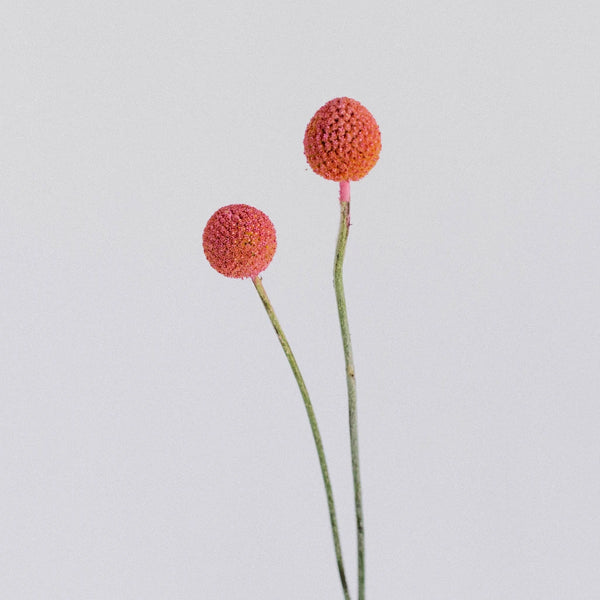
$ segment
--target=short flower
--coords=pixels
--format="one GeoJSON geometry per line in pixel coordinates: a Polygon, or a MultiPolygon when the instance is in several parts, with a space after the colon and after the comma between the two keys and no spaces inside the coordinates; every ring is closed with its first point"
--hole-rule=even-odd
{"type": "Polygon", "coordinates": [[[304,139],[304,152],[310,166],[315,173],[329,180],[338,181],[356,181],[365,176],[377,162],[381,149],[381,137],[378,125],[371,113],[357,101],[346,97],[341,97],[329,101],[317,111],[307,126],[304,139]]]}
{"type": "Polygon", "coordinates": [[[234,204],[220,208],[209,219],[203,233],[203,248],[207,259],[213,268],[227,277],[238,278],[255,277],[265,270],[272,260],[277,246],[275,229],[271,221],[265,213],[251,206],[243,204],[234,204]]]}

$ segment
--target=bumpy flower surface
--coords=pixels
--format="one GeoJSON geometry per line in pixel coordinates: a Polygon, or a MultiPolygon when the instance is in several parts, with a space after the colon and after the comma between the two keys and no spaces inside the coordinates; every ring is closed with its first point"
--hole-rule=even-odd
{"type": "Polygon", "coordinates": [[[275,229],[271,221],[265,213],[251,206],[243,204],[233,204],[221,208],[214,213],[208,221],[203,233],[203,247],[205,255],[212,267],[220,273],[228,277],[237,278],[255,277],[267,268],[274,255],[277,243],[275,229]]]}
{"type": "Polygon", "coordinates": [[[341,97],[329,101],[317,111],[307,126],[304,139],[304,152],[308,162],[313,171],[324,178],[335,181],[356,181],[365,176],[377,162],[381,149],[381,135],[376,121],[369,111],[357,101],[346,97],[341,97]]]}

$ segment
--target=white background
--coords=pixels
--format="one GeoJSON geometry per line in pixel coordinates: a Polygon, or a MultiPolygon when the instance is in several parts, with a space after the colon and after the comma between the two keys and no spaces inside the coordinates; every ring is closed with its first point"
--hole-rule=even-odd
{"type": "Polygon", "coordinates": [[[341,599],[323,491],[311,434],[291,372],[251,282],[225,279],[210,268],[203,255],[200,236],[208,218],[220,206],[244,201],[268,213],[278,230],[278,252],[262,279],[299,360],[315,403],[332,472],[349,578],[355,591],[356,565],[343,360],[332,286],[333,253],[338,224],[337,185],[313,174],[305,163],[301,143],[306,123],[321,105],[335,96],[352,96],[373,112],[382,132],[382,159],[367,177],[352,186],[352,220],[345,273],[357,372],[367,551],[367,591],[369,600],[597,600],[600,596],[600,14],[597,2],[241,2],[87,2],[12,2],[0,19],[0,336],[0,592],[12,600],[130,599],[287,600],[341,599]]]}

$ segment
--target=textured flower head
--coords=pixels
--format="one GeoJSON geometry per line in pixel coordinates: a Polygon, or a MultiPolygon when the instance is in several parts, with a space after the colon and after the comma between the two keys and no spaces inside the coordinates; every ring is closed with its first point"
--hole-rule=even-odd
{"type": "Polygon", "coordinates": [[[324,178],[335,181],[355,181],[361,179],[371,170],[378,160],[381,148],[381,135],[376,121],[369,111],[357,101],[346,97],[341,97],[329,101],[317,111],[307,126],[304,139],[304,152],[308,162],[313,171],[324,178]]]}
{"type": "Polygon", "coordinates": [[[275,229],[271,221],[265,213],[251,206],[243,204],[234,204],[220,208],[209,219],[203,233],[203,248],[207,259],[213,268],[225,276],[235,278],[255,277],[267,268],[273,257],[277,246],[275,229]]]}

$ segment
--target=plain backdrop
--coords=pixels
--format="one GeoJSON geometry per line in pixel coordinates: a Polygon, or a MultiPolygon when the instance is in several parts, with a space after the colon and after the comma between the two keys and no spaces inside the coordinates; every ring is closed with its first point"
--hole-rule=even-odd
{"type": "Polygon", "coordinates": [[[207,218],[222,205],[244,202],[266,211],[278,230],[278,251],[263,280],[311,390],[331,469],[349,578],[356,599],[355,538],[343,361],[332,282],[333,253],[338,224],[338,186],[311,173],[302,154],[303,130],[316,109],[335,96],[351,96],[365,105],[380,123],[383,145],[380,161],[367,177],[352,186],[352,223],[344,273],[356,363],[367,549],[368,600],[597,600],[600,596],[600,13],[597,1],[315,2],[26,0],[3,7],[0,35],[0,596],[14,600],[282,600],[341,599],[322,483],[308,422],[295,381],[250,280],[228,280],[209,268],[200,241],[207,218]]]}

